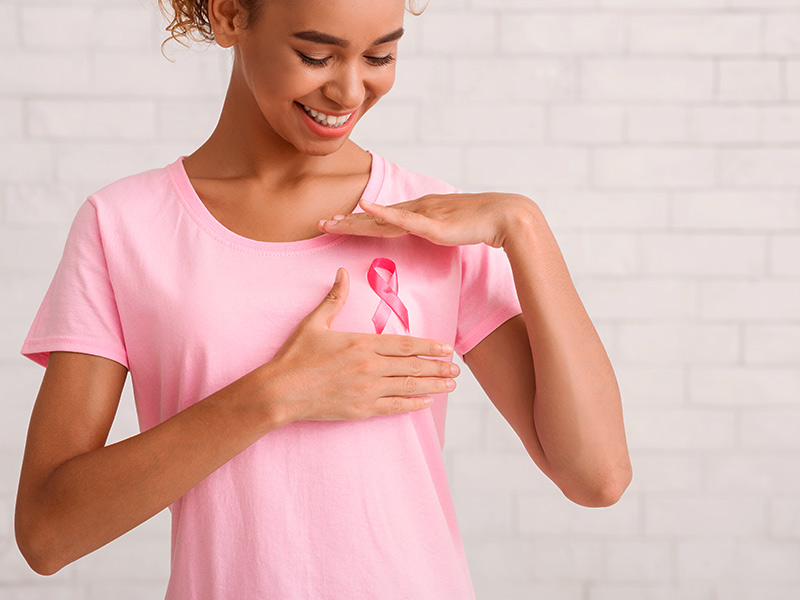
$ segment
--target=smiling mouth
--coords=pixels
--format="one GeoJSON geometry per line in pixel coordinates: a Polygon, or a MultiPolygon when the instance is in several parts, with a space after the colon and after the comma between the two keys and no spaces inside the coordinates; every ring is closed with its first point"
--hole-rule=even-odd
{"type": "Polygon", "coordinates": [[[328,115],[306,106],[298,102],[298,103],[318,124],[328,127],[335,128],[340,127],[347,123],[357,111],[354,111],[348,114],[340,116],[328,115]]]}

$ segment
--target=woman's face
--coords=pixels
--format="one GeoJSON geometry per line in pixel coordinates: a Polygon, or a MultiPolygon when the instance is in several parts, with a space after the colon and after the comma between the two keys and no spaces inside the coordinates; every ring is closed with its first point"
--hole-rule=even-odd
{"type": "Polygon", "coordinates": [[[237,32],[234,69],[240,69],[246,92],[258,107],[253,116],[303,153],[315,155],[329,154],[343,145],[354,125],[393,86],[399,34],[403,24],[404,0],[266,0],[258,18],[248,29],[237,32]],[[352,114],[344,125],[331,128],[326,124],[318,124],[303,106],[331,116],[352,114]]]}

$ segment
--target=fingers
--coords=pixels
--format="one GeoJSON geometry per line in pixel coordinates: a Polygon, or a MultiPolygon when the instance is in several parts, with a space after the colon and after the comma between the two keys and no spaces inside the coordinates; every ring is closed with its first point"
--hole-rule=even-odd
{"type": "Polygon", "coordinates": [[[453,353],[453,348],[449,344],[433,339],[419,338],[396,334],[374,334],[375,340],[375,352],[380,355],[389,356],[448,356],[453,353]]]}

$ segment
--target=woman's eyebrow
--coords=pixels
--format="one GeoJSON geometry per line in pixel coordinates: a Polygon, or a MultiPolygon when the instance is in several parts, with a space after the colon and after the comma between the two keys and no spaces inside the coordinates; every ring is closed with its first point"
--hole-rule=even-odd
{"type": "MultiPolygon", "coordinates": [[[[319,44],[334,45],[344,48],[349,48],[350,44],[348,41],[316,30],[305,30],[307,31],[294,32],[290,34],[294,37],[319,44]]],[[[399,39],[404,34],[404,27],[400,28],[375,40],[372,45],[376,46],[399,39]]]]}

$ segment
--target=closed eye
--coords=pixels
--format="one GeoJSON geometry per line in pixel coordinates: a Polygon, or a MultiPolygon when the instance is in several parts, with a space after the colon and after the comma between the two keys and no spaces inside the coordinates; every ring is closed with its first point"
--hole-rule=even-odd
{"type": "MultiPolygon", "coordinates": [[[[303,62],[311,66],[318,66],[322,67],[326,66],[331,57],[323,59],[314,59],[298,52],[298,54],[303,62]]],[[[381,57],[364,57],[373,64],[378,66],[387,65],[391,63],[395,60],[395,56],[391,54],[381,57]]]]}

